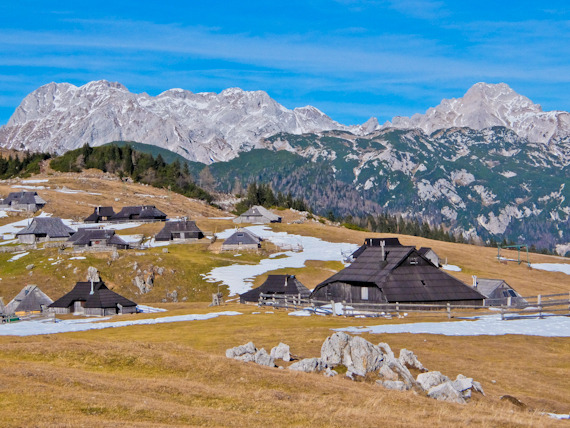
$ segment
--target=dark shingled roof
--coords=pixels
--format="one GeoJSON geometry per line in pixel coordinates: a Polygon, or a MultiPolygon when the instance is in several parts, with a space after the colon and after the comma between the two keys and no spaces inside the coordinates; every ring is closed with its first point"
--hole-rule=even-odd
{"type": "Polygon", "coordinates": [[[364,244],[351,255],[352,258],[355,259],[368,247],[380,247],[383,240],[386,247],[391,246],[401,246],[402,244],[400,243],[398,238],[366,238],[364,244]]]}
{"type": "Polygon", "coordinates": [[[246,229],[239,229],[226,239],[222,245],[257,245],[263,240],[256,235],[252,232],[246,229]]]}
{"type": "Polygon", "coordinates": [[[38,236],[47,236],[51,238],[57,238],[70,237],[76,231],[65,225],[60,218],[54,217],[37,217],[32,220],[30,225],[17,233],[15,236],[31,234],[38,236]]]}
{"type": "Polygon", "coordinates": [[[99,222],[104,217],[105,217],[109,218],[116,214],[111,206],[100,206],[102,207],[98,207],[94,208],[94,212],[87,217],[84,221],[87,222],[99,222]]]}
{"type": "Polygon", "coordinates": [[[146,220],[162,220],[166,219],[166,214],[158,209],[152,205],[147,205],[143,206],[130,206],[124,207],[117,213],[111,217],[110,221],[129,220],[135,219],[146,220]]]}
{"type": "Polygon", "coordinates": [[[177,221],[167,221],[164,226],[164,228],[155,235],[155,241],[168,241],[173,239],[173,233],[181,233],[190,234],[186,238],[202,239],[204,236],[203,232],[196,226],[195,221],[182,220],[177,221]]]}
{"type": "Polygon", "coordinates": [[[91,282],[77,282],[74,288],[68,293],[59,299],[52,303],[49,307],[68,308],[72,308],[75,301],[85,301],[84,308],[115,308],[119,303],[124,307],[129,307],[136,306],[136,303],[108,289],[104,282],[93,282],[93,287],[94,293],[90,295],[91,287],[91,282]]]}
{"type": "Polygon", "coordinates": [[[358,286],[375,286],[381,289],[388,302],[432,302],[478,300],[483,300],[483,296],[472,288],[433,265],[431,261],[423,256],[413,247],[403,246],[385,246],[386,259],[382,260],[381,247],[366,247],[351,265],[335,274],[315,287],[313,294],[330,283],[340,282],[358,286]],[[424,262],[415,264],[409,262],[413,259],[421,258],[424,262]]]}
{"type": "Polygon", "coordinates": [[[263,218],[267,219],[271,222],[281,222],[281,217],[273,213],[262,206],[256,206],[253,206],[234,220],[246,217],[252,217],[263,218]]]}
{"type": "Polygon", "coordinates": [[[80,228],[74,235],[69,238],[67,242],[71,242],[75,245],[89,245],[92,240],[107,240],[107,245],[112,245],[123,248],[128,248],[128,243],[121,238],[116,234],[114,230],[80,228]]]}
{"type": "Polygon", "coordinates": [[[41,311],[41,306],[43,305],[47,306],[54,301],[44,293],[35,285],[26,285],[20,292],[6,307],[5,312],[11,314],[18,312],[37,312],[41,311]]]}
{"type": "Polygon", "coordinates": [[[1,201],[1,204],[6,205],[16,204],[20,204],[33,205],[31,204],[45,205],[46,202],[40,197],[38,196],[37,192],[11,192],[5,199],[1,201]]]}
{"type": "Polygon", "coordinates": [[[297,295],[301,294],[301,298],[308,298],[311,293],[309,289],[296,279],[294,275],[268,275],[266,281],[260,286],[240,295],[240,300],[242,303],[246,301],[255,302],[259,300],[259,296],[261,293],[268,294],[272,294],[297,295]]]}

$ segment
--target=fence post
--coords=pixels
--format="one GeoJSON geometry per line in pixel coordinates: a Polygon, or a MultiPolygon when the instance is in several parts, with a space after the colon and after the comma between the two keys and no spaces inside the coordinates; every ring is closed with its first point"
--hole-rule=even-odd
{"type": "Polygon", "coordinates": [[[505,320],[504,311],[504,307],[505,306],[501,305],[501,320],[505,320]]]}
{"type": "Polygon", "coordinates": [[[568,310],[570,316],[570,294],[569,292],[568,303],[568,310]]]}
{"type": "Polygon", "coordinates": [[[510,295],[507,299],[507,305],[509,308],[512,304],[512,298],[510,295]]]}
{"type": "Polygon", "coordinates": [[[542,313],[542,297],[539,293],[537,300],[537,302],[539,310],[539,318],[543,318],[542,313]]]}
{"type": "Polygon", "coordinates": [[[334,300],[331,300],[332,315],[335,316],[336,316],[335,304],[334,300]]]}
{"type": "Polygon", "coordinates": [[[398,318],[400,317],[399,308],[399,302],[396,302],[396,310],[398,318]]]}
{"type": "Polygon", "coordinates": [[[262,294],[264,293],[260,293],[259,298],[258,306],[261,307],[262,305],[263,299],[262,294]]]}
{"type": "Polygon", "coordinates": [[[273,294],[272,298],[273,304],[274,309],[276,306],[276,301],[275,294],[273,294]]]}
{"type": "Polygon", "coordinates": [[[288,295],[285,295],[285,309],[288,310],[288,295]]]}
{"type": "Polygon", "coordinates": [[[344,299],[342,302],[342,315],[346,316],[347,314],[346,306],[346,302],[344,299]]]}
{"type": "Polygon", "coordinates": [[[447,311],[448,319],[451,319],[451,309],[449,301],[447,304],[447,311]]]}

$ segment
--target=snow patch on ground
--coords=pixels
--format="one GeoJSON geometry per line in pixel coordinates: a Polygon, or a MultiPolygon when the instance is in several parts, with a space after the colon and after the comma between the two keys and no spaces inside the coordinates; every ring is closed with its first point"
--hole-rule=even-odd
{"type": "MultiPolygon", "coordinates": [[[[291,234],[284,232],[275,232],[265,226],[251,226],[246,228],[258,236],[275,244],[280,247],[297,249],[300,251],[286,251],[279,254],[287,257],[273,258],[269,257],[260,261],[257,265],[234,264],[229,266],[215,268],[203,277],[207,282],[221,282],[229,287],[229,295],[244,293],[253,287],[253,278],[272,270],[288,268],[303,268],[307,260],[330,261],[344,261],[343,253],[351,253],[359,249],[358,245],[346,243],[335,243],[324,241],[318,238],[291,234]]],[[[217,234],[219,239],[226,239],[236,231],[232,228],[217,234]]]]}
{"type": "Polygon", "coordinates": [[[561,272],[570,275],[570,264],[556,263],[532,263],[531,265],[533,269],[537,269],[546,271],[555,272],[561,272]]]}
{"type": "Polygon", "coordinates": [[[15,255],[10,259],[9,258],[8,262],[12,262],[17,260],[29,254],[29,252],[22,252],[24,253],[19,253],[15,255]]]}
{"type": "Polygon", "coordinates": [[[12,185],[11,188],[15,189],[34,190],[44,190],[45,188],[45,186],[40,186],[22,185],[12,185]]]}
{"type": "Polygon", "coordinates": [[[542,319],[536,318],[501,320],[500,315],[487,315],[473,321],[433,322],[398,324],[380,325],[365,327],[351,327],[334,330],[352,333],[392,334],[399,333],[432,334],[451,336],[471,336],[488,335],[492,336],[509,334],[552,337],[570,337],[570,317],[549,317],[542,319]]]}
{"type": "Polygon", "coordinates": [[[459,272],[463,269],[455,265],[445,264],[443,266],[442,264],[442,269],[449,271],[459,272]]]}
{"type": "Polygon", "coordinates": [[[139,305],[141,304],[137,305],[137,312],[146,313],[150,313],[165,312],[168,310],[161,308],[157,308],[145,305],[139,305]]]}
{"type": "Polygon", "coordinates": [[[38,183],[46,183],[50,181],[47,179],[26,179],[28,180],[23,180],[20,182],[25,183],[31,183],[29,184],[38,183]]]}
{"type": "Polygon", "coordinates": [[[57,320],[57,322],[41,320],[24,321],[0,325],[0,336],[23,336],[40,335],[73,332],[110,328],[123,327],[135,325],[150,325],[168,323],[181,322],[212,319],[221,316],[230,316],[241,315],[241,312],[229,311],[204,314],[194,314],[175,316],[156,318],[134,320],[110,322],[100,322],[110,319],[109,317],[101,318],[74,319],[66,320],[57,320]]]}

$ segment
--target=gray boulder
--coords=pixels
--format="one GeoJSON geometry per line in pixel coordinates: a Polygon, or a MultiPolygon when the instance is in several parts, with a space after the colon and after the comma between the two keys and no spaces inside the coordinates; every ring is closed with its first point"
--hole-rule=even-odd
{"type": "Polygon", "coordinates": [[[254,362],[260,365],[271,367],[275,367],[274,358],[272,357],[262,348],[255,353],[254,358],[254,362]]]}
{"type": "Polygon", "coordinates": [[[466,403],[460,391],[457,391],[453,386],[452,382],[448,380],[444,382],[429,389],[428,396],[437,400],[441,401],[445,401],[455,403],[465,404],[466,403]]]}
{"type": "Polygon", "coordinates": [[[279,345],[271,349],[270,355],[275,359],[281,359],[284,361],[289,361],[291,360],[290,351],[290,346],[283,343],[279,343],[279,345]]]}
{"type": "Polygon", "coordinates": [[[87,277],[87,282],[91,282],[91,281],[95,282],[99,282],[100,280],[99,274],[97,268],[91,266],[88,268],[87,277]]]}
{"type": "MultiPolygon", "coordinates": [[[[413,387],[417,383],[413,376],[407,368],[401,363],[399,359],[394,358],[393,353],[390,355],[385,355],[384,360],[384,365],[397,375],[399,379],[403,381],[409,388],[413,387]]],[[[386,369],[383,370],[386,371],[386,369]]]]}
{"type": "Polygon", "coordinates": [[[307,358],[292,364],[289,368],[291,370],[304,372],[308,373],[320,371],[324,368],[324,364],[320,358],[307,358]]]}
{"type": "Polygon", "coordinates": [[[341,364],[346,366],[348,370],[357,375],[364,376],[369,372],[378,370],[381,367],[383,359],[383,353],[378,347],[360,337],[353,337],[343,332],[337,332],[325,340],[321,349],[321,359],[324,365],[331,368],[341,364]]]}
{"type": "Polygon", "coordinates": [[[253,342],[249,342],[249,343],[232,348],[226,350],[226,357],[229,358],[238,359],[243,361],[247,358],[250,362],[254,360],[254,356],[258,350],[253,343],[253,342]]]}
{"type": "Polygon", "coordinates": [[[384,354],[393,359],[395,356],[390,346],[386,343],[380,343],[377,345],[384,354]]]}
{"type": "Polygon", "coordinates": [[[325,377],[333,377],[339,374],[338,373],[338,372],[327,367],[323,373],[325,377]]]}
{"type": "Polygon", "coordinates": [[[389,364],[386,364],[382,365],[379,371],[379,375],[385,380],[392,381],[397,381],[399,378],[398,374],[393,371],[388,365],[389,364]]]}
{"type": "Polygon", "coordinates": [[[456,379],[456,380],[452,382],[454,388],[462,393],[464,398],[470,398],[472,391],[480,392],[483,395],[485,395],[479,382],[474,381],[473,378],[469,378],[461,374],[459,374],[456,379]]]}
{"type": "Polygon", "coordinates": [[[428,371],[422,364],[418,359],[416,355],[412,351],[403,348],[400,352],[399,360],[403,365],[409,369],[414,368],[423,372],[427,372],[428,371]]]}
{"type": "Polygon", "coordinates": [[[387,389],[392,390],[396,390],[403,391],[408,390],[410,389],[409,385],[406,385],[406,383],[402,381],[394,381],[390,380],[380,381],[379,379],[376,383],[382,386],[387,389]]]}
{"type": "Polygon", "coordinates": [[[421,387],[425,391],[427,391],[434,387],[450,380],[448,377],[442,374],[438,371],[430,371],[432,372],[422,373],[417,376],[417,382],[421,387]]]}

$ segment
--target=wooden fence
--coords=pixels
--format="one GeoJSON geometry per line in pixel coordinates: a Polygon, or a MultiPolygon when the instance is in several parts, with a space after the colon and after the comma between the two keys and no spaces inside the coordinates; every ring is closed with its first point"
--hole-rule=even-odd
{"type": "Polygon", "coordinates": [[[386,316],[386,317],[407,315],[407,313],[421,313],[428,315],[440,316],[445,315],[449,318],[456,318],[465,317],[474,313],[478,315],[500,313],[503,320],[531,317],[542,317],[558,315],[570,316],[570,293],[542,295],[515,298],[501,299],[501,305],[493,305],[493,301],[486,301],[484,305],[455,305],[450,303],[438,304],[404,303],[354,303],[327,301],[306,298],[296,295],[261,294],[258,302],[258,306],[268,306],[290,310],[298,310],[302,309],[325,314],[351,316],[367,316],[371,317],[386,316]]]}

